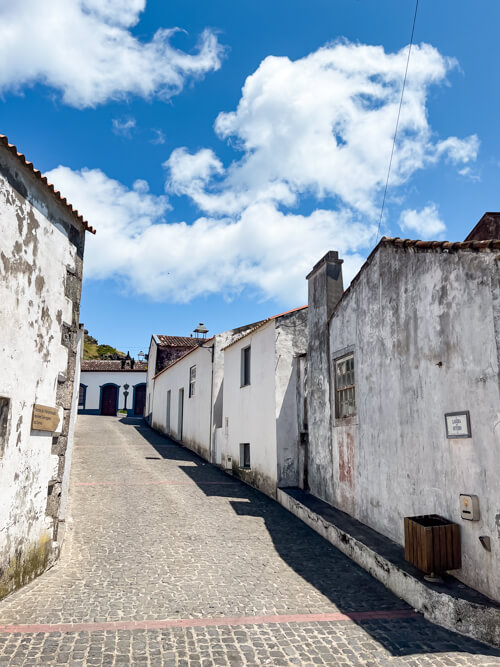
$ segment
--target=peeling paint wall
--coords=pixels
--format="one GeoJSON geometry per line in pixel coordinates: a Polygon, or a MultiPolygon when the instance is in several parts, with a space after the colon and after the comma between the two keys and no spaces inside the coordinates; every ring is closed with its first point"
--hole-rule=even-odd
{"type": "Polygon", "coordinates": [[[403,545],[404,540],[403,517],[437,513],[461,525],[462,568],[452,573],[466,584],[500,601],[500,538],[497,519],[500,512],[500,400],[499,385],[500,303],[498,257],[492,252],[460,251],[456,252],[430,251],[382,246],[337,308],[329,325],[329,355],[331,371],[334,359],[349,351],[354,352],[357,416],[335,421],[333,403],[334,383],[331,379],[331,439],[313,443],[321,453],[322,470],[309,470],[310,491],[403,545]],[[467,439],[446,439],[445,413],[470,410],[472,437],[467,439]],[[460,519],[459,494],[478,494],[481,516],[477,523],[460,519]],[[478,536],[491,536],[491,553],[483,549],[478,536]]]}
{"type": "Polygon", "coordinates": [[[299,470],[298,466],[300,442],[300,420],[297,402],[297,386],[300,376],[298,372],[299,357],[307,351],[307,309],[283,316],[276,320],[275,361],[275,383],[277,458],[277,485],[281,487],[294,486],[299,485],[299,470]]]}
{"type": "Polygon", "coordinates": [[[0,448],[0,597],[39,574],[57,555],[60,543],[59,528],[61,492],[69,470],[66,463],[71,451],[74,390],[73,381],[77,364],[79,328],[78,323],[85,230],[73,218],[64,205],[57,202],[34,175],[20,164],[4,147],[0,147],[0,341],[2,369],[0,376],[0,394],[7,402],[7,420],[0,448]],[[57,433],[30,430],[34,403],[60,408],[60,425],[57,433]]]}

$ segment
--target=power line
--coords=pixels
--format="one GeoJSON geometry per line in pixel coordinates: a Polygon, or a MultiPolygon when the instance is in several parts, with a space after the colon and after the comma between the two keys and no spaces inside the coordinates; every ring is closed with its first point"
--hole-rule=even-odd
{"type": "Polygon", "coordinates": [[[376,241],[378,240],[385,204],[388,186],[395,146],[399,123],[403,100],[404,93],[407,77],[414,35],[416,20],[418,9],[419,0],[416,0],[415,9],[413,20],[411,35],[405,72],[402,88],[395,130],[389,164],[380,215],[377,232],[376,241]]]}

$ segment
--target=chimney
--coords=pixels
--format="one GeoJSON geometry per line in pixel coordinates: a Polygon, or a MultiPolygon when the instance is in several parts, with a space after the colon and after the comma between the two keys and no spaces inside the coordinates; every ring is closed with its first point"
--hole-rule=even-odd
{"type": "Polygon", "coordinates": [[[486,212],[466,238],[465,241],[476,241],[500,239],[500,212],[486,212]]]}
{"type": "Polygon", "coordinates": [[[308,283],[308,341],[307,364],[307,410],[308,434],[307,461],[310,492],[321,498],[329,498],[330,481],[323,462],[325,452],[329,452],[331,440],[330,419],[331,404],[330,397],[330,363],[329,340],[329,320],[343,293],[342,265],[343,260],[339,259],[337,251],[329,251],[313,268],[307,277],[308,283]]]}
{"type": "Polygon", "coordinates": [[[316,263],[311,272],[307,275],[308,285],[308,297],[309,311],[319,309],[322,313],[322,318],[325,324],[328,322],[338,302],[342,296],[343,292],[342,264],[343,260],[338,258],[338,251],[328,251],[320,261],[316,263]]]}

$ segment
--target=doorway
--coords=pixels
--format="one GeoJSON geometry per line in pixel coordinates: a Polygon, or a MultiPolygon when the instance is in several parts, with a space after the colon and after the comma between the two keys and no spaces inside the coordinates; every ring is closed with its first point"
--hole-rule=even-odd
{"type": "Polygon", "coordinates": [[[134,415],[144,415],[145,402],[146,396],[146,383],[135,385],[134,390],[134,405],[133,407],[134,415]]]}
{"type": "Polygon", "coordinates": [[[114,384],[106,384],[101,387],[101,405],[100,414],[108,416],[116,416],[117,411],[118,407],[118,386],[114,384]]]}
{"type": "Polygon", "coordinates": [[[182,441],[183,435],[183,416],[184,394],[184,388],[179,389],[178,413],[178,430],[177,437],[179,441],[182,441]]]}

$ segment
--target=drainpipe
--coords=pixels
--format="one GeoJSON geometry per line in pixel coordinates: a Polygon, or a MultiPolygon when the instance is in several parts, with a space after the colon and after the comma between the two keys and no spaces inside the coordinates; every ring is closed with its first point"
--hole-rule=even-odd
{"type": "Polygon", "coordinates": [[[214,374],[214,363],[215,343],[215,339],[212,346],[211,359],[212,366],[211,371],[211,384],[210,407],[210,435],[209,442],[210,462],[215,463],[214,459],[213,436],[213,396],[214,374]]]}

